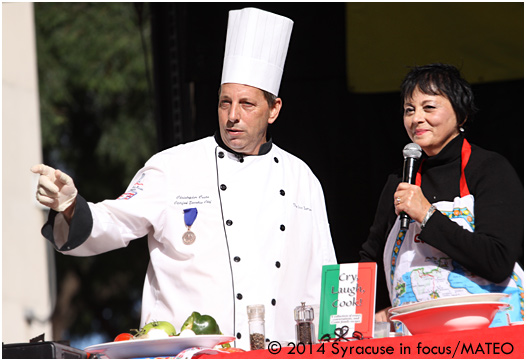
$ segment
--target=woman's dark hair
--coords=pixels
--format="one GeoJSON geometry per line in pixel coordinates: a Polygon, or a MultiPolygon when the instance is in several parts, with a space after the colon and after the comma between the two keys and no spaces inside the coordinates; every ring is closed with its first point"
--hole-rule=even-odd
{"type": "Polygon", "coordinates": [[[465,121],[471,121],[477,109],[474,103],[474,96],[470,85],[466,80],[462,78],[458,69],[454,66],[446,64],[436,63],[422,66],[413,67],[406,76],[401,85],[401,92],[402,104],[408,99],[410,99],[415,89],[418,88],[424,93],[430,95],[441,95],[447,98],[450,102],[456,115],[458,126],[464,125],[465,121]]]}

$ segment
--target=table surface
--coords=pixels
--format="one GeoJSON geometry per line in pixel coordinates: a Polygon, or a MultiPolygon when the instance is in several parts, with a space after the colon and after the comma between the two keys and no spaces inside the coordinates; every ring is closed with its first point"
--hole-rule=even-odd
{"type": "Polygon", "coordinates": [[[359,340],[326,342],[313,345],[288,347],[284,344],[279,348],[277,342],[269,346],[269,350],[261,350],[245,352],[196,355],[196,358],[244,358],[268,358],[314,358],[318,359],[331,358],[386,358],[407,359],[438,358],[477,359],[492,358],[524,359],[524,325],[515,325],[477,330],[461,331],[435,334],[431,333],[419,335],[359,340]]]}

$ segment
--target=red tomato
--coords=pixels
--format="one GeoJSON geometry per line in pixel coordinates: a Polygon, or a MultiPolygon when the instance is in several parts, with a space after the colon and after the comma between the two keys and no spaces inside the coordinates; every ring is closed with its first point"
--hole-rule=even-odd
{"type": "Polygon", "coordinates": [[[134,336],[132,334],[128,333],[120,333],[114,340],[114,342],[123,341],[132,340],[134,336]]]}

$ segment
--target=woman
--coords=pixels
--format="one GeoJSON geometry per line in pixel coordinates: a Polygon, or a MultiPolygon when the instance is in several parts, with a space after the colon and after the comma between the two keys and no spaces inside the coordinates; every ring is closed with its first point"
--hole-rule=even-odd
{"type": "MultiPolygon", "coordinates": [[[[390,176],[382,192],[374,222],[360,253],[362,261],[375,261],[384,272],[391,305],[397,306],[407,302],[423,301],[435,298],[488,292],[509,293],[510,308],[497,314],[492,326],[508,324],[505,312],[509,313],[512,321],[524,321],[523,271],[516,262],[523,253],[523,187],[514,169],[504,157],[471,144],[465,139],[463,126],[473,117],[475,110],[472,89],[453,65],[432,64],[414,68],[408,73],[401,86],[404,125],[410,139],[422,148],[423,153],[414,185],[402,182],[402,172],[390,176]],[[399,212],[407,213],[412,219],[408,230],[400,230],[399,212]]],[[[376,313],[376,321],[388,321],[388,307],[376,313]]],[[[379,301],[381,293],[382,275],[379,271],[379,301]]],[[[378,302],[377,311],[387,306],[378,302]]]]}

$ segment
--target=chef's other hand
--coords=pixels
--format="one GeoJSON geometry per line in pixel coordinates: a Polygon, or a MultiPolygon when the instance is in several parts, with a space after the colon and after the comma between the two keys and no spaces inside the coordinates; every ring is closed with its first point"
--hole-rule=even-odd
{"type": "Polygon", "coordinates": [[[78,192],[75,186],[72,178],[65,173],[43,164],[35,165],[30,169],[33,173],[40,174],[36,197],[41,204],[50,208],[58,212],[65,212],[70,206],[74,205],[76,197],[78,192]]]}

